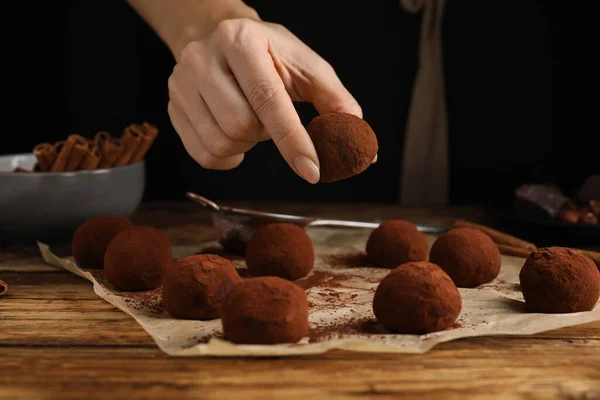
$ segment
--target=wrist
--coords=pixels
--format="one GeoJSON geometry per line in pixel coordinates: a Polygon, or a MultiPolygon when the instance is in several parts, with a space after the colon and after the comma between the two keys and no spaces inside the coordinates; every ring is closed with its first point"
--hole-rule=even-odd
{"type": "Polygon", "coordinates": [[[220,22],[228,19],[245,18],[251,19],[259,21],[261,20],[257,12],[252,8],[243,3],[242,1],[236,0],[229,1],[217,0],[218,7],[210,13],[204,13],[203,18],[194,19],[192,17],[189,22],[178,27],[177,31],[173,36],[173,40],[167,44],[176,60],[178,60],[181,52],[184,47],[191,42],[208,38],[216,28],[220,22]]]}

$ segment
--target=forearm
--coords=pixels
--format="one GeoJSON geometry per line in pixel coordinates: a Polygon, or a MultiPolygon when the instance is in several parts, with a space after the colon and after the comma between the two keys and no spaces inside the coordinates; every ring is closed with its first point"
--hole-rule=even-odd
{"type": "Polygon", "coordinates": [[[201,39],[210,34],[220,21],[233,18],[249,18],[259,20],[258,14],[251,8],[239,0],[126,0],[146,22],[150,25],[169,48],[175,58],[179,59],[179,54],[185,45],[191,41],[201,39]]]}

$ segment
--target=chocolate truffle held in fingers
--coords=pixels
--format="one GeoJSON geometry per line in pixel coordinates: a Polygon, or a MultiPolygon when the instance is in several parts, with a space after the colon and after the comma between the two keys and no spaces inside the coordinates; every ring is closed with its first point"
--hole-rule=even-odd
{"type": "Polygon", "coordinates": [[[376,159],[378,148],[378,142],[375,134],[367,122],[355,115],[344,113],[328,113],[316,117],[309,123],[306,129],[314,145],[319,158],[320,168],[320,182],[327,183],[334,182],[354,176],[366,170],[376,159]]]}

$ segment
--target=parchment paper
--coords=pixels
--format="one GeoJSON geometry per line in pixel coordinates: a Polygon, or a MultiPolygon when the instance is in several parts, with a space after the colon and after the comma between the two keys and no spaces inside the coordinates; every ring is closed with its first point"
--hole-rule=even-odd
{"type": "MultiPolygon", "coordinates": [[[[514,257],[504,256],[500,274],[494,281],[474,289],[459,289],[463,300],[463,307],[456,324],[448,330],[424,335],[409,335],[391,334],[375,321],[372,311],[372,299],[378,283],[390,270],[360,266],[366,263],[360,254],[364,249],[369,231],[355,230],[338,231],[320,227],[307,230],[315,246],[315,267],[309,276],[298,282],[304,286],[316,285],[307,289],[311,334],[297,344],[279,345],[236,345],[223,340],[220,319],[209,321],[174,320],[162,307],[160,288],[148,292],[126,293],[114,289],[100,271],[80,269],[70,258],[64,259],[56,257],[44,243],[37,243],[45,261],[55,266],[62,267],[92,282],[96,294],[134,318],[149,334],[164,353],[176,356],[282,356],[322,353],[332,349],[375,352],[425,353],[438,344],[460,338],[489,335],[525,335],[600,320],[600,304],[589,312],[566,314],[535,314],[526,312],[519,286],[518,274],[525,259],[514,257]]],[[[201,252],[212,252],[218,243],[210,242],[193,247],[174,247],[174,257],[179,258],[201,252]]],[[[231,259],[243,276],[245,265],[243,258],[231,259]]],[[[436,238],[429,236],[430,246],[436,238]]]]}

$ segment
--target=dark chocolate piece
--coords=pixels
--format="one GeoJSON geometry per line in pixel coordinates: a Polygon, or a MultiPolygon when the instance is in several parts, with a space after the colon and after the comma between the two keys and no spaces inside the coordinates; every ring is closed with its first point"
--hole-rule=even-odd
{"type": "Polygon", "coordinates": [[[555,219],[563,208],[570,208],[571,201],[557,188],[549,185],[537,184],[524,184],[517,189],[515,194],[514,207],[516,212],[522,215],[533,218],[538,218],[555,219]]]}

